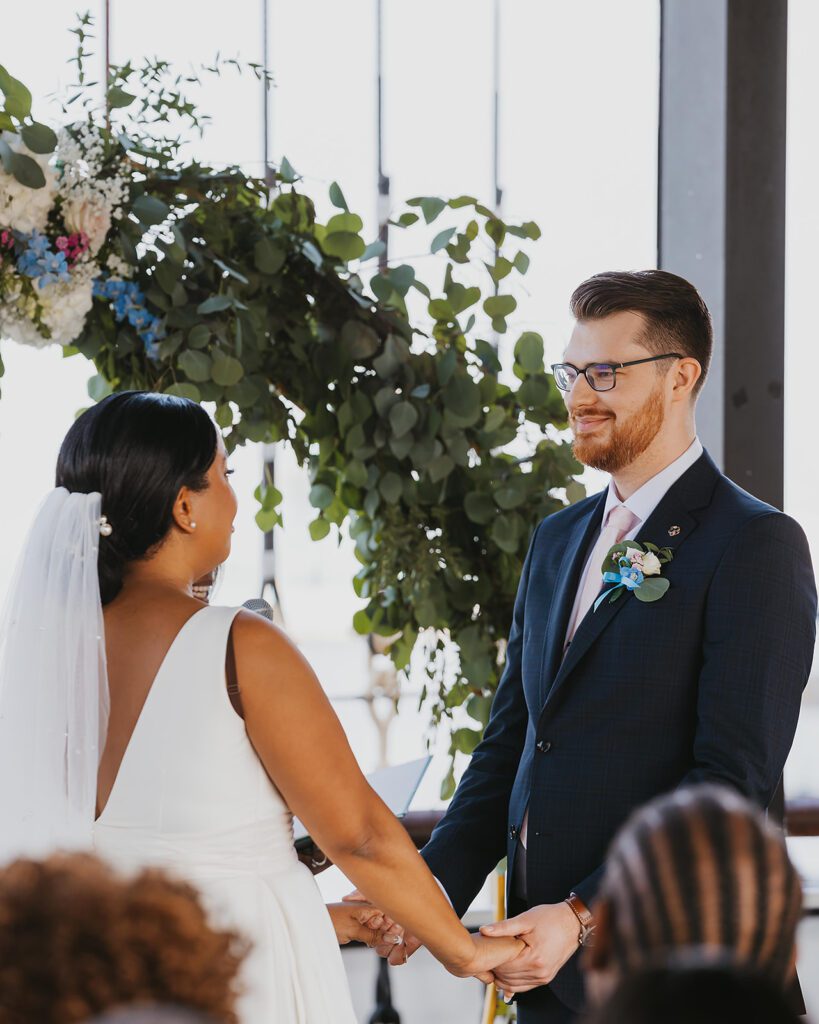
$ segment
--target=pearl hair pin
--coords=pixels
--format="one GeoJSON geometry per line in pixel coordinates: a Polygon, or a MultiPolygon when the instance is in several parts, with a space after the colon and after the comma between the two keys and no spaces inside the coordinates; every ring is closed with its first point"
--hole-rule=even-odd
{"type": "Polygon", "coordinates": [[[113,533],[113,529],[105,515],[102,515],[100,519],[99,531],[101,536],[108,537],[113,533]]]}

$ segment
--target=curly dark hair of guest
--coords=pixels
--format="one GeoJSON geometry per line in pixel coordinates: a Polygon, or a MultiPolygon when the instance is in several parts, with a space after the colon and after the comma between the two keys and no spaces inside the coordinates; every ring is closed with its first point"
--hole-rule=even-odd
{"type": "Polygon", "coordinates": [[[0,1024],[69,1024],[84,1021],[111,1008],[146,1003],[172,1004],[204,1012],[222,1024],[236,1024],[237,975],[247,947],[235,932],[211,928],[196,890],[156,869],[123,878],[91,854],[57,855],[44,861],[19,860],[0,871],[0,1024]]]}

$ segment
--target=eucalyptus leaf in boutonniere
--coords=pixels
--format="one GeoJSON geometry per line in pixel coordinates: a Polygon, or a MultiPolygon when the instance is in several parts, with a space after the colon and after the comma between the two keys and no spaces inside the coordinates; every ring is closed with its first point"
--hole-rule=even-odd
{"type": "Polygon", "coordinates": [[[662,567],[673,559],[673,549],[666,547],[660,548],[650,542],[624,541],[613,546],[606,555],[602,566],[603,582],[613,585],[599,596],[594,605],[594,612],[607,597],[612,604],[628,591],[633,592],[638,599],[647,603],[659,600],[669,588],[670,582],[661,576],[662,567]]]}

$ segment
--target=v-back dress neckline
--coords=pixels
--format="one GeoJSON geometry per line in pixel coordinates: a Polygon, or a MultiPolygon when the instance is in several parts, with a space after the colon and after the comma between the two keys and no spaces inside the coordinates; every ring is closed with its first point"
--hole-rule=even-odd
{"type": "Polygon", "coordinates": [[[115,795],[119,781],[138,732],[157,688],[157,684],[167,665],[171,656],[191,622],[209,609],[209,605],[194,611],[184,622],[171,641],[150,684],[145,698],[127,742],[106,801],[102,809],[95,819],[95,824],[102,823],[115,795]]]}

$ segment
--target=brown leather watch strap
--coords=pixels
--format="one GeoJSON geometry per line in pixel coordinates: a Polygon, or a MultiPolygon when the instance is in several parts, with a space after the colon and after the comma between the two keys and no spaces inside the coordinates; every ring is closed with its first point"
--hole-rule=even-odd
{"type": "Polygon", "coordinates": [[[586,946],[591,944],[595,925],[593,915],[589,909],[576,893],[572,892],[565,901],[576,917],[580,926],[580,932],[577,943],[581,946],[586,946]]]}

